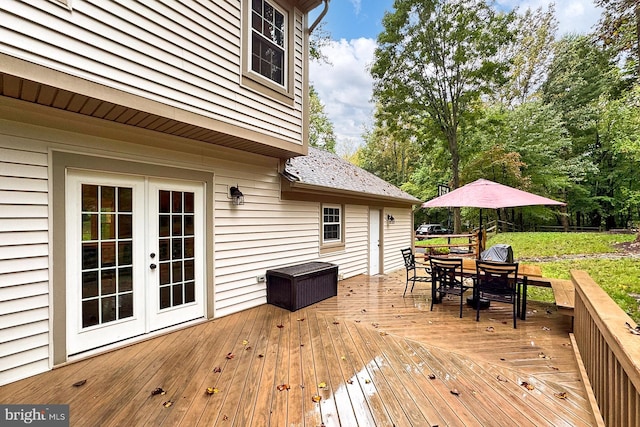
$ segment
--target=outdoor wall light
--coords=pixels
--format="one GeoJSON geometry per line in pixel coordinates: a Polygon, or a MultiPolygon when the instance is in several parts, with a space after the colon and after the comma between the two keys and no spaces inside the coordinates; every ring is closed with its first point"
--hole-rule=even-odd
{"type": "Polygon", "coordinates": [[[233,206],[234,205],[243,205],[244,203],[244,196],[237,186],[233,186],[231,187],[230,188],[229,195],[232,201],[233,206]]]}
{"type": "Polygon", "coordinates": [[[386,219],[388,224],[393,224],[395,223],[395,219],[392,214],[387,214],[387,215],[386,219]]]}

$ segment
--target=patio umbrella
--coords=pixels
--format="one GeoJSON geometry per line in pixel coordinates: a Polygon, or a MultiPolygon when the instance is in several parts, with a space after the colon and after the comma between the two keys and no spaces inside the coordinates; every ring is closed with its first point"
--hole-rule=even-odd
{"type": "Polygon", "coordinates": [[[478,179],[478,180],[458,188],[448,193],[428,201],[421,205],[422,208],[444,207],[470,207],[495,209],[513,207],[541,205],[555,205],[564,206],[565,203],[544,197],[485,179],[478,179]]]}
{"type": "Polygon", "coordinates": [[[421,205],[422,208],[449,207],[469,207],[480,208],[480,231],[482,231],[482,208],[497,209],[511,207],[531,206],[535,205],[562,206],[566,205],[565,203],[544,197],[485,179],[479,179],[475,181],[458,188],[448,193],[430,200],[421,205]]]}

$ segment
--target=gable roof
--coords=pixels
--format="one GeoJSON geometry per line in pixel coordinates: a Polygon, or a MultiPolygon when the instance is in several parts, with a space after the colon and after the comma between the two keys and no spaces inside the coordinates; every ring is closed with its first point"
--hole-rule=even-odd
{"type": "Polygon", "coordinates": [[[303,189],[327,192],[341,193],[348,196],[356,196],[360,198],[381,199],[412,205],[422,203],[420,200],[376,176],[352,164],[333,153],[327,151],[309,147],[308,155],[291,158],[286,163],[283,176],[291,183],[291,187],[297,187],[303,189]]]}

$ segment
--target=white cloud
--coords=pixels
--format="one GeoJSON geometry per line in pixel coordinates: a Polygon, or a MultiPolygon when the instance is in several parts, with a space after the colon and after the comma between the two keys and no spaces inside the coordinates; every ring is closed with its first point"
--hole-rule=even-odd
{"type": "Polygon", "coordinates": [[[592,30],[600,15],[600,9],[595,7],[593,0],[564,0],[559,2],[551,0],[497,0],[497,4],[503,9],[512,9],[517,6],[521,12],[529,8],[533,10],[542,7],[545,11],[550,3],[555,3],[556,17],[559,25],[558,32],[558,37],[568,33],[586,33],[592,30]]]}
{"type": "Polygon", "coordinates": [[[365,125],[370,125],[372,121],[372,105],[370,101],[372,93],[372,78],[369,72],[369,68],[372,63],[376,44],[375,40],[362,38],[349,41],[343,40],[331,42],[327,47],[323,48],[323,53],[332,64],[319,64],[314,62],[310,66],[310,79],[325,107],[325,111],[334,125],[338,146],[348,145],[355,140],[360,141],[365,125]]]}
{"type": "Polygon", "coordinates": [[[350,0],[354,8],[354,12],[356,16],[357,15],[360,13],[361,9],[361,0],[350,0]]]}

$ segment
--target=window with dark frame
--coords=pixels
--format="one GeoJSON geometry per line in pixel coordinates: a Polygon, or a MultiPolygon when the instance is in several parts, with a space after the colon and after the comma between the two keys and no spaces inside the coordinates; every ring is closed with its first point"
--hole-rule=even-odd
{"type": "Polygon", "coordinates": [[[251,24],[252,28],[251,33],[251,70],[265,77],[281,86],[285,86],[285,71],[286,49],[287,36],[286,31],[286,15],[266,0],[252,0],[251,24]]]}
{"type": "Polygon", "coordinates": [[[341,206],[323,206],[323,243],[340,242],[342,238],[342,223],[341,206]]]}

